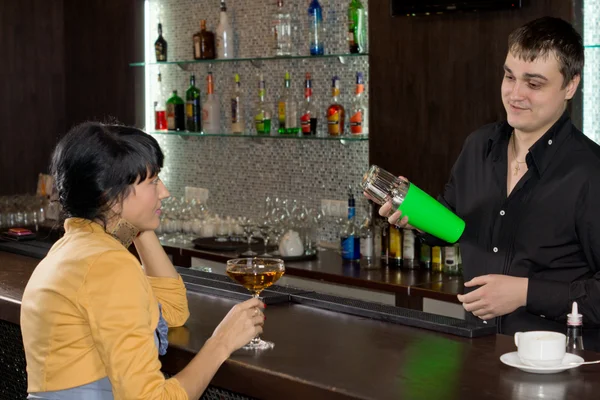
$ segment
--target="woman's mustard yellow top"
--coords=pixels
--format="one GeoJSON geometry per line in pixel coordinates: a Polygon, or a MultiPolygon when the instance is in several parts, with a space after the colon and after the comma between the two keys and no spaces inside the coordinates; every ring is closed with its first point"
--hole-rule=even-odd
{"type": "Polygon", "coordinates": [[[136,258],[117,240],[110,235],[98,224],[82,219],[68,219],[65,223],[65,236],[58,241],[35,269],[24,291],[21,309],[21,326],[27,363],[28,389],[30,393],[62,390],[86,384],[108,377],[112,386],[115,399],[187,399],[187,394],[176,379],[164,379],[153,334],[159,319],[158,301],[162,306],[163,315],[169,326],[182,326],[189,315],[185,286],[181,279],[148,277],[136,258]]]}

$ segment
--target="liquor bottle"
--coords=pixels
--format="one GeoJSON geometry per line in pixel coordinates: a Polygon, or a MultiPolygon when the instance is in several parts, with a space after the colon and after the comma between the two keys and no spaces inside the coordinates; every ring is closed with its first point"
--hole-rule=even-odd
{"type": "Polygon", "coordinates": [[[278,133],[283,134],[292,134],[297,135],[301,129],[298,126],[297,105],[293,98],[290,87],[291,85],[290,73],[286,71],[284,83],[284,91],[278,102],[278,116],[279,124],[278,133]]]}
{"type": "Polygon", "coordinates": [[[215,59],[215,45],[214,34],[206,29],[206,20],[201,20],[200,23],[201,27],[200,31],[195,33],[193,37],[194,45],[194,59],[198,60],[201,59],[215,59]]]}
{"type": "Polygon", "coordinates": [[[374,235],[374,231],[372,221],[373,210],[372,209],[373,205],[370,205],[369,211],[366,217],[361,226],[360,231],[360,248],[361,266],[369,267],[373,266],[375,257],[374,235]]]}
{"type": "Polygon", "coordinates": [[[360,53],[362,54],[366,52],[366,39],[367,35],[366,28],[366,21],[365,10],[360,0],[351,0],[348,9],[348,16],[349,20],[348,29],[348,41],[350,53],[360,53]]]}
{"type": "Polygon", "coordinates": [[[214,93],[214,88],[212,72],[209,72],[207,78],[207,98],[202,107],[202,114],[203,132],[209,134],[218,134],[220,131],[220,107],[218,98],[214,93]]]}
{"type": "Polygon", "coordinates": [[[158,74],[158,100],[154,101],[155,119],[155,130],[160,131],[168,129],[168,125],[167,121],[166,112],[163,101],[162,81],[162,77],[160,71],[158,74]]]}
{"type": "Polygon", "coordinates": [[[324,55],[324,44],[323,21],[323,13],[322,8],[318,0],[311,0],[308,8],[309,28],[309,37],[310,55],[324,55]]]}
{"type": "Polygon", "coordinates": [[[459,276],[463,276],[463,272],[462,257],[459,243],[455,243],[454,245],[456,250],[457,266],[458,271],[457,274],[459,276]]]}
{"type": "Polygon", "coordinates": [[[339,77],[334,76],[332,80],[332,104],[328,107],[327,112],[327,117],[328,131],[329,135],[334,136],[340,136],[344,134],[345,110],[343,106],[339,103],[340,89],[340,84],[339,77]]]}
{"type": "Polygon", "coordinates": [[[216,37],[217,59],[230,59],[234,57],[233,30],[229,22],[225,0],[221,0],[220,11],[220,21],[216,30],[216,37]]]}
{"type": "Polygon", "coordinates": [[[566,352],[575,354],[579,356],[584,349],[582,333],[582,314],[578,314],[578,306],[576,302],[573,302],[572,307],[571,313],[567,315],[567,333],[566,352]]]}
{"type": "Polygon", "coordinates": [[[200,132],[202,127],[201,122],[201,110],[200,91],[195,85],[195,75],[190,75],[190,86],[186,92],[186,129],[191,132],[200,132]]]}
{"type": "Polygon", "coordinates": [[[176,90],[174,90],[171,97],[167,101],[167,124],[169,130],[184,131],[185,129],[185,111],[184,102],[178,95],[176,90]]]}
{"type": "Polygon", "coordinates": [[[352,135],[367,135],[369,130],[368,125],[368,106],[364,96],[364,75],[359,71],[356,76],[356,88],[355,95],[351,103],[350,116],[350,131],[352,135]]]}
{"type": "Polygon", "coordinates": [[[239,75],[235,73],[234,82],[234,87],[231,99],[231,132],[235,134],[240,134],[244,132],[244,126],[242,109],[241,102],[241,87],[239,75]]]}
{"type": "Polygon", "coordinates": [[[403,257],[403,267],[410,269],[416,269],[419,265],[419,261],[416,255],[416,243],[414,231],[411,229],[403,229],[403,252],[402,250],[403,257]]]}
{"type": "Polygon", "coordinates": [[[162,25],[160,22],[158,25],[158,35],[159,35],[156,41],[155,42],[155,47],[156,61],[159,62],[166,62],[167,60],[167,43],[165,39],[163,38],[162,33],[162,25]]]}
{"type": "MultiPolygon", "coordinates": [[[[375,220],[373,224],[373,240],[374,244],[373,253],[373,264],[378,267],[382,266],[381,265],[382,251],[383,250],[382,245],[382,225],[379,220],[375,220]]],[[[372,211],[369,215],[373,215],[372,211]]]]}
{"type": "Polygon", "coordinates": [[[444,274],[451,276],[458,275],[458,266],[456,254],[456,249],[454,245],[444,246],[444,263],[443,270],[444,274]]]}
{"type": "Polygon", "coordinates": [[[389,258],[388,262],[391,267],[396,267],[398,268],[402,266],[402,250],[403,248],[402,233],[401,229],[394,225],[389,224],[389,258]]]}
{"type": "Polygon", "coordinates": [[[312,82],[310,73],[306,73],[305,88],[304,95],[305,99],[302,111],[302,115],[300,119],[301,123],[302,134],[306,136],[316,136],[317,134],[318,111],[312,96],[312,82]]]}
{"type": "Polygon", "coordinates": [[[390,250],[389,229],[389,224],[386,218],[385,220],[382,221],[381,234],[381,256],[382,264],[386,266],[389,265],[390,253],[389,248],[390,250]]]}
{"type": "Polygon", "coordinates": [[[342,259],[349,261],[360,261],[360,238],[358,230],[355,223],[355,200],[353,195],[350,191],[348,202],[348,221],[342,231],[341,236],[342,259]]]}
{"type": "Polygon", "coordinates": [[[259,97],[255,111],[254,116],[256,130],[258,135],[270,135],[271,127],[271,113],[268,106],[265,101],[266,91],[265,87],[265,83],[263,75],[261,73],[259,83],[259,97]]]}
{"type": "Polygon", "coordinates": [[[432,254],[432,271],[435,272],[439,272],[437,273],[443,272],[443,266],[444,268],[442,253],[442,247],[438,246],[434,246],[431,250],[432,254]]]}
{"type": "Polygon", "coordinates": [[[277,8],[273,16],[272,21],[273,45],[275,56],[292,56],[292,29],[291,16],[284,6],[284,0],[277,0],[277,8]]]}
{"type": "Polygon", "coordinates": [[[432,266],[432,262],[431,247],[425,243],[421,243],[420,248],[420,262],[421,268],[427,270],[431,270],[432,266]]]}

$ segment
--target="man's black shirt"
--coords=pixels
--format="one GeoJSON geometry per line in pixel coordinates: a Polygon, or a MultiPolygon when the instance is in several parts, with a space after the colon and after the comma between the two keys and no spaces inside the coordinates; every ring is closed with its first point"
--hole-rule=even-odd
{"type": "Polygon", "coordinates": [[[467,223],[460,242],[465,282],[479,275],[498,274],[529,278],[526,308],[522,307],[507,315],[497,319],[499,332],[509,334],[519,331],[540,330],[566,331],[566,315],[570,312],[572,301],[577,301],[584,325],[584,344],[588,349],[600,350],[600,147],[575,128],[566,112],[530,149],[526,159],[528,170],[507,198],[507,151],[512,128],[505,122],[485,126],[470,135],[465,142],[463,149],[452,170],[450,179],[440,200],[467,223]]]}

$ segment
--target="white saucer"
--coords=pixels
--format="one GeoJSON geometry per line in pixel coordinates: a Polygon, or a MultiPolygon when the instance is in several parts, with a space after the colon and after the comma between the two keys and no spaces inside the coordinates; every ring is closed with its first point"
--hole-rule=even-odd
{"type": "Polygon", "coordinates": [[[522,363],[518,355],[517,351],[504,354],[500,357],[501,362],[507,365],[529,373],[544,374],[550,374],[560,372],[581,366],[579,364],[569,365],[571,363],[579,363],[584,362],[584,358],[567,352],[560,365],[551,367],[539,367],[529,366],[522,363]]]}

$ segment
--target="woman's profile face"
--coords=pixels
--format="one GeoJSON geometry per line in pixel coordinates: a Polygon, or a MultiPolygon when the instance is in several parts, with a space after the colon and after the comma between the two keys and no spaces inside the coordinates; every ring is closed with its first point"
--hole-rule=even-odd
{"type": "Polygon", "coordinates": [[[161,200],[170,196],[168,190],[158,176],[154,176],[146,179],[140,182],[136,182],[128,196],[124,200],[122,206],[121,217],[125,219],[142,231],[155,230],[160,225],[161,204],[161,200]]]}

